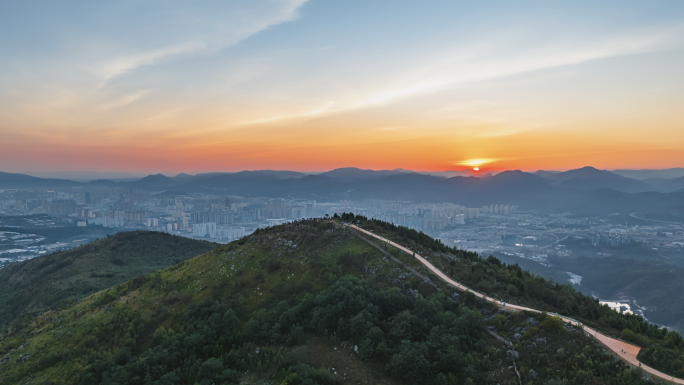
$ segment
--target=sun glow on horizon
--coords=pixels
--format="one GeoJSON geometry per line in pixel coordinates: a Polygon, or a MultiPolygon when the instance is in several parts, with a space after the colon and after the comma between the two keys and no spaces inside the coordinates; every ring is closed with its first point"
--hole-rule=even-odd
{"type": "Polygon", "coordinates": [[[495,160],[494,159],[490,159],[483,158],[479,159],[469,159],[455,162],[456,165],[460,165],[467,166],[475,167],[476,171],[478,171],[480,166],[484,164],[490,163],[495,160]]]}

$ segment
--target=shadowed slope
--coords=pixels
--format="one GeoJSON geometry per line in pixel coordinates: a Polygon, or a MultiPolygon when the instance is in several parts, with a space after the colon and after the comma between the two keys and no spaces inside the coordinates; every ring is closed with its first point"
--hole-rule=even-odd
{"type": "Polygon", "coordinates": [[[135,231],[119,233],[71,250],[47,255],[11,265],[0,270],[0,325],[6,325],[20,316],[34,314],[59,307],[103,289],[152,272],[214,249],[218,245],[207,242],[189,239],[158,232],[135,231]]]}

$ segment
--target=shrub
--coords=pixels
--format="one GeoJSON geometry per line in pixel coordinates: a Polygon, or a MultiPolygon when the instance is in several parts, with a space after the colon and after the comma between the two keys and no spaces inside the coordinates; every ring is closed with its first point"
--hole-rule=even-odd
{"type": "Polygon", "coordinates": [[[492,323],[498,328],[499,328],[504,324],[507,322],[507,318],[503,315],[502,314],[498,314],[493,318],[492,323]]]}
{"type": "Polygon", "coordinates": [[[558,317],[548,316],[541,322],[540,327],[542,329],[551,332],[559,332],[563,327],[563,323],[562,319],[558,317]]]}
{"type": "Polygon", "coordinates": [[[642,347],[647,347],[651,344],[648,338],[642,335],[635,334],[631,329],[627,328],[621,332],[621,339],[628,342],[633,343],[642,347]]]}

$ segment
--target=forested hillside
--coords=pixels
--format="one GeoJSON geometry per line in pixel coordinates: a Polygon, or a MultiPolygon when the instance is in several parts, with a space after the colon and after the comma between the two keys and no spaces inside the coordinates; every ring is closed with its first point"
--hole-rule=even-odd
{"type": "MultiPolygon", "coordinates": [[[[0,380],[4,383],[83,384],[360,384],[518,384],[646,384],[641,371],[630,368],[576,328],[564,326],[558,318],[544,314],[506,313],[468,293],[457,293],[435,277],[410,256],[376,243],[341,225],[341,221],[304,221],[259,230],[250,236],[181,263],[96,293],[68,309],[44,313],[19,329],[4,334],[0,346],[0,380]],[[496,330],[502,337],[496,338],[485,330],[496,330]],[[501,341],[504,337],[512,341],[510,346],[501,341]]],[[[655,345],[669,337],[679,347],[674,333],[664,333],[634,317],[620,316],[568,287],[547,282],[516,267],[504,265],[494,258],[482,259],[475,254],[449,248],[423,234],[384,223],[346,215],[343,221],[353,221],[411,247],[455,278],[468,280],[482,290],[492,290],[513,300],[580,315],[609,331],[633,328],[624,338],[646,338],[655,345]]]]}
{"type": "Polygon", "coordinates": [[[21,316],[25,316],[29,319],[39,313],[65,305],[98,291],[169,266],[214,249],[217,244],[180,237],[158,232],[136,231],[119,233],[71,250],[51,254],[8,266],[0,270],[0,326],[9,324],[21,316]]]}
{"type": "MultiPolygon", "coordinates": [[[[516,265],[505,265],[492,256],[485,260],[479,259],[468,268],[464,268],[455,260],[439,259],[429,259],[433,264],[456,280],[478,291],[509,302],[572,317],[615,338],[619,338],[642,347],[638,358],[650,366],[679,378],[684,378],[684,339],[678,333],[647,322],[638,315],[619,314],[606,306],[601,306],[598,301],[576,290],[569,285],[556,283],[522,270],[516,265]]],[[[353,219],[362,224],[364,228],[372,230],[400,244],[405,244],[428,237],[424,234],[413,231],[385,222],[358,217],[353,219]]],[[[429,243],[431,247],[444,253],[453,253],[458,252],[434,240],[423,240],[429,243]]],[[[345,220],[352,219],[346,216],[345,220]]]]}

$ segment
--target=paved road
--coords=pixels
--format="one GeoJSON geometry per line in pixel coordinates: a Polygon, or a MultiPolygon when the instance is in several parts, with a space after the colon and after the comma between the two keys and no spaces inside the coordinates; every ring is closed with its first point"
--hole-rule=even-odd
{"type": "Polygon", "coordinates": [[[552,243],[545,246],[540,247],[540,249],[546,248],[554,245],[570,237],[570,235],[568,235],[562,238],[559,238],[557,235],[553,234],[551,234],[557,238],[558,239],[554,242],[552,242],[552,243]]]}
{"type": "MultiPolygon", "coordinates": [[[[585,326],[573,319],[556,314],[553,315],[560,317],[565,322],[574,325],[582,325],[584,331],[589,335],[594,337],[621,358],[634,366],[640,366],[646,372],[656,377],[679,384],[684,384],[684,380],[660,372],[646,365],[641,364],[636,358],[641,348],[637,346],[612,338],[603,334],[592,328],[585,326]]],[[[506,309],[531,311],[532,312],[542,312],[539,310],[507,303],[503,304],[498,300],[472,290],[466,286],[458,282],[454,281],[424,258],[413,251],[407,248],[385,238],[351,224],[346,225],[382,241],[392,246],[413,256],[424,265],[443,280],[449,284],[463,291],[469,291],[476,296],[506,309]]]]}

